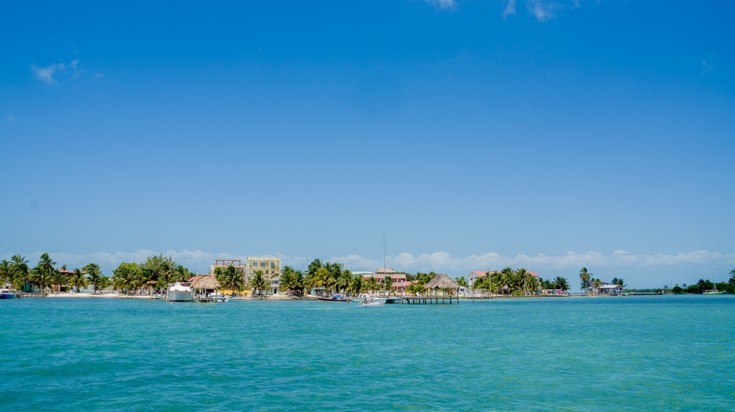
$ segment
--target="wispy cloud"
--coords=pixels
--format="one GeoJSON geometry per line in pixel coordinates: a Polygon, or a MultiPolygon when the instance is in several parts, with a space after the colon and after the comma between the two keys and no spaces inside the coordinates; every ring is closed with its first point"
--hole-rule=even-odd
{"type": "MultiPolygon", "coordinates": [[[[578,9],[582,6],[580,0],[562,0],[558,1],[550,0],[526,0],[525,4],[527,12],[538,22],[545,22],[557,17],[558,13],[564,10],[569,10],[578,9]]],[[[504,19],[517,14],[517,0],[505,0],[505,6],[502,15],[504,19]]]]}
{"type": "Polygon", "coordinates": [[[538,22],[544,22],[549,20],[555,17],[556,11],[561,8],[560,4],[553,2],[547,2],[543,0],[530,0],[527,4],[528,10],[534,17],[538,22]]]}
{"type": "Polygon", "coordinates": [[[457,7],[457,4],[455,0],[423,0],[435,7],[440,9],[449,10],[453,9],[457,7]]]}
{"type": "Polygon", "coordinates": [[[39,67],[35,65],[35,64],[31,66],[31,70],[32,70],[37,79],[44,83],[48,84],[52,84],[56,81],[54,76],[59,72],[62,72],[66,70],[66,67],[64,63],[57,63],[47,66],[43,67],[39,67]]]}
{"type": "MultiPolygon", "coordinates": [[[[562,274],[575,274],[582,267],[586,267],[603,278],[606,273],[629,277],[624,274],[658,274],[650,276],[662,276],[661,282],[677,281],[686,282],[693,276],[702,276],[713,268],[722,268],[723,275],[728,272],[735,263],[735,253],[722,253],[703,250],[673,253],[638,254],[623,250],[615,250],[607,254],[595,251],[579,252],[571,251],[558,255],[537,254],[533,255],[525,254],[506,255],[494,252],[464,256],[454,256],[444,251],[415,254],[404,252],[386,258],[386,264],[398,270],[410,272],[436,272],[459,276],[478,270],[494,270],[506,267],[523,268],[539,273],[542,277],[550,277],[562,274]],[[670,273],[679,273],[679,278],[670,279],[670,273]]],[[[224,252],[219,253],[188,249],[159,251],[139,249],[132,251],[98,252],[82,253],[48,252],[59,265],[65,265],[69,268],[81,267],[89,263],[101,264],[104,273],[109,274],[122,262],[143,262],[147,257],[161,253],[170,256],[176,261],[199,273],[207,272],[214,259],[243,259],[247,256],[224,252]]],[[[315,257],[319,257],[324,261],[340,263],[352,271],[370,271],[383,266],[383,260],[354,254],[344,256],[292,256],[275,253],[274,256],[281,257],[283,264],[303,270],[315,257]]],[[[31,265],[35,265],[42,252],[26,254],[31,265]]],[[[1,259],[9,259],[13,253],[0,254],[1,259]]],[[[638,283],[647,280],[639,279],[638,283]]]]}
{"type": "Polygon", "coordinates": [[[503,13],[503,18],[507,18],[508,16],[515,15],[516,13],[516,0],[509,0],[503,13]]]}
{"type": "MultiPolygon", "coordinates": [[[[81,77],[85,74],[85,70],[80,66],[80,61],[75,59],[67,63],[61,62],[41,67],[35,64],[31,65],[31,70],[36,78],[43,83],[50,85],[69,78],[74,79],[81,77]]],[[[98,74],[93,77],[98,78],[102,75],[98,74]]]]}

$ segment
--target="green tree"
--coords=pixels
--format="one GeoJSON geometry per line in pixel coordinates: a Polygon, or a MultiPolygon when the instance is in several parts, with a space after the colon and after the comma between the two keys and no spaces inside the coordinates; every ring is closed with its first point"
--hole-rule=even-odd
{"type": "Polygon", "coordinates": [[[172,257],[161,254],[147,257],[146,261],[140,264],[142,278],[136,278],[135,289],[145,287],[154,286],[160,289],[164,289],[170,284],[176,282],[177,268],[177,264],[173,261],[172,257]]]}
{"type": "Polygon", "coordinates": [[[89,282],[93,287],[93,293],[95,293],[100,289],[105,277],[101,273],[99,265],[95,263],[88,263],[83,269],[83,271],[87,276],[89,282]]]}
{"type": "Polygon", "coordinates": [[[28,262],[25,257],[24,257],[19,254],[15,254],[15,255],[11,257],[10,276],[11,280],[10,280],[16,290],[23,290],[24,286],[28,283],[30,283],[30,273],[29,269],[28,262]]]}
{"type": "Polygon", "coordinates": [[[516,279],[515,272],[509,267],[505,267],[507,268],[502,269],[499,275],[499,281],[500,291],[501,289],[504,295],[507,292],[509,294],[516,289],[514,286],[516,279]]]}
{"type": "Polygon", "coordinates": [[[349,292],[354,296],[356,296],[360,294],[362,290],[363,286],[363,277],[360,275],[353,275],[350,281],[349,288],[349,292]]]}
{"type": "Polygon", "coordinates": [[[234,292],[242,292],[245,288],[245,281],[243,269],[230,265],[225,268],[219,267],[215,268],[215,276],[223,289],[228,289],[234,292]]]}
{"type": "Polygon", "coordinates": [[[113,287],[128,294],[132,294],[139,285],[145,282],[145,278],[139,265],[135,263],[122,262],[113,272],[112,281],[113,287]]]}
{"type": "Polygon", "coordinates": [[[88,286],[88,282],[87,277],[83,271],[79,268],[75,268],[70,275],[68,279],[69,285],[75,288],[78,293],[84,287],[88,286]]]}
{"type": "Polygon", "coordinates": [[[733,269],[729,272],[730,276],[730,280],[729,278],[728,283],[733,284],[735,284],[735,269],[733,269]]]}
{"type": "Polygon", "coordinates": [[[464,276],[461,276],[457,281],[458,285],[466,288],[469,286],[467,281],[464,276]]]}
{"type": "Polygon", "coordinates": [[[11,262],[5,259],[0,262],[0,282],[3,287],[7,282],[12,282],[12,278],[11,274],[12,268],[11,262]]]}
{"type": "Polygon", "coordinates": [[[259,271],[255,271],[254,275],[251,281],[251,285],[254,295],[261,296],[263,295],[264,291],[268,289],[268,283],[264,276],[262,271],[258,270],[259,271]]]}
{"type": "Polygon", "coordinates": [[[343,293],[348,292],[353,278],[351,271],[342,268],[339,273],[338,278],[336,284],[337,290],[343,293]]]}
{"type": "Polygon", "coordinates": [[[579,275],[580,281],[580,285],[582,290],[589,288],[590,288],[591,284],[592,274],[588,272],[588,268],[584,267],[580,269],[579,275]]]}
{"type": "Polygon", "coordinates": [[[377,290],[378,286],[378,282],[374,276],[370,276],[367,281],[365,286],[367,290],[371,293],[373,293],[377,290]]]}
{"type": "Polygon", "coordinates": [[[480,277],[476,279],[472,287],[473,289],[486,290],[490,290],[491,288],[490,280],[490,276],[486,276],[484,277],[480,277]]]}
{"type": "Polygon", "coordinates": [[[299,296],[303,294],[304,286],[304,278],[303,273],[294,269],[293,267],[287,265],[283,269],[280,278],[279,290],[286,292],[293,295],[299,296]]]}
{"type": "Polygon", "coordinates": [[[389,297],[392,292],[393,292],[393,281],[391,276],[387,275],[384,278],[384,287],[388,294],[389,297]]]}
{"type": "Polygon", "coordinates": [[[593,293],[594,295],[598,295],[602,283],[600,279],[596,278],[595,277],[592,281],[593,293]]]}
{"type": "Polygon", "coordinates": [[[555,279],[554,284],[555,288],[565,291],[569,290],[570,285],[567,279],[563,277],[557,276],[555,279]]]}
{"type": "Polygon", "coordinates": [[[37,266],[33,268],[30,277],[31,283],[38,287],[41,292],[45,294],[45,290],[51,286],[58,271],[55,267],[56,262],[51,259],[48,253],[43,253],[40,258],[37,266]]]}

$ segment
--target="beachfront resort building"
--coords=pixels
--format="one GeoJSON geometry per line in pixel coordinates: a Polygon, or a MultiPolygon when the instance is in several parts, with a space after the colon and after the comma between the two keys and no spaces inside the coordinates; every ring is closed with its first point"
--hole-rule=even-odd
{"type": "Polygon", "coordinates": [[[407,277],[406,273],[396,271],[392,268],[384,267],[383,268],[379,268],[372,272],[362,274],[363,281],[367,281],[372,277],[380,284],[384,283],[385,277],[391,277],[393,290],[396,294],[401,295],[405,294],[407,288],[411,283],[407,281],[407,277]]]}
{"type": "Polygon", "coordinates": [[[265,279],[269,282],[270,288],[270,293],[278,294],[280,282],[281,268],[281,259],[277,257],[247,257],[246,262],[246,279],[251,279],[255,274],[255,272],[260,271],[265,279]]]}
{"type": "Polygon", "coordinates": [[[597,295],[608,295],[613,296],[622,295],[624,291],[624,286],[616,284],[607,282],[600,282],[598,289],[593,285],[588,288],[582,289],[586,294],[597,295]]]}
{"type": "Polygon", "coordinates": [[[269,293],[277,294],[280,281],[281,267],[281,259],[277,257],[247,257],[245,261],[233,259],[228,259],[216,260],[210,268],[210,274],[214,274],[216,268],[221,268],[225,269],[231,265],[237,270],[243,274],[246,285],[248,284],[256,272],[260,271],[270,286],[269,293]]]}

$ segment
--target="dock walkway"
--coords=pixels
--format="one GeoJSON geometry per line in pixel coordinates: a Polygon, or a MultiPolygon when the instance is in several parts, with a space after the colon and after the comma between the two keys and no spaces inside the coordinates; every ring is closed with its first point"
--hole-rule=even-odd
{"type": "Polygon", "coordinates": [[[459,304],[459,298],[455,296],[405,296],[400,298],[400,303],[403,304],[455,304],[453,303],[459,304]]]}

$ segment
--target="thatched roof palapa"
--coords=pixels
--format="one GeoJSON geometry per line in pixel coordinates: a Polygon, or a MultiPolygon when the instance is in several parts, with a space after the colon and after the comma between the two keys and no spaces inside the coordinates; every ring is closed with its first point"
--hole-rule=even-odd
{"type": "Polygon", "coordinates": [[[215,290],[220,288],[221,286],[215,277],[211,275],[198,275],[191,279],[191,289],[208,290],[215,290]]]}
{"type": "Polygon", "coordinates": [[[443,274],[437,275],[424,285],[424,289],[452,289],[454,290],[459,289],[459,284],[454,280],[447,275],[443,274]]]}

